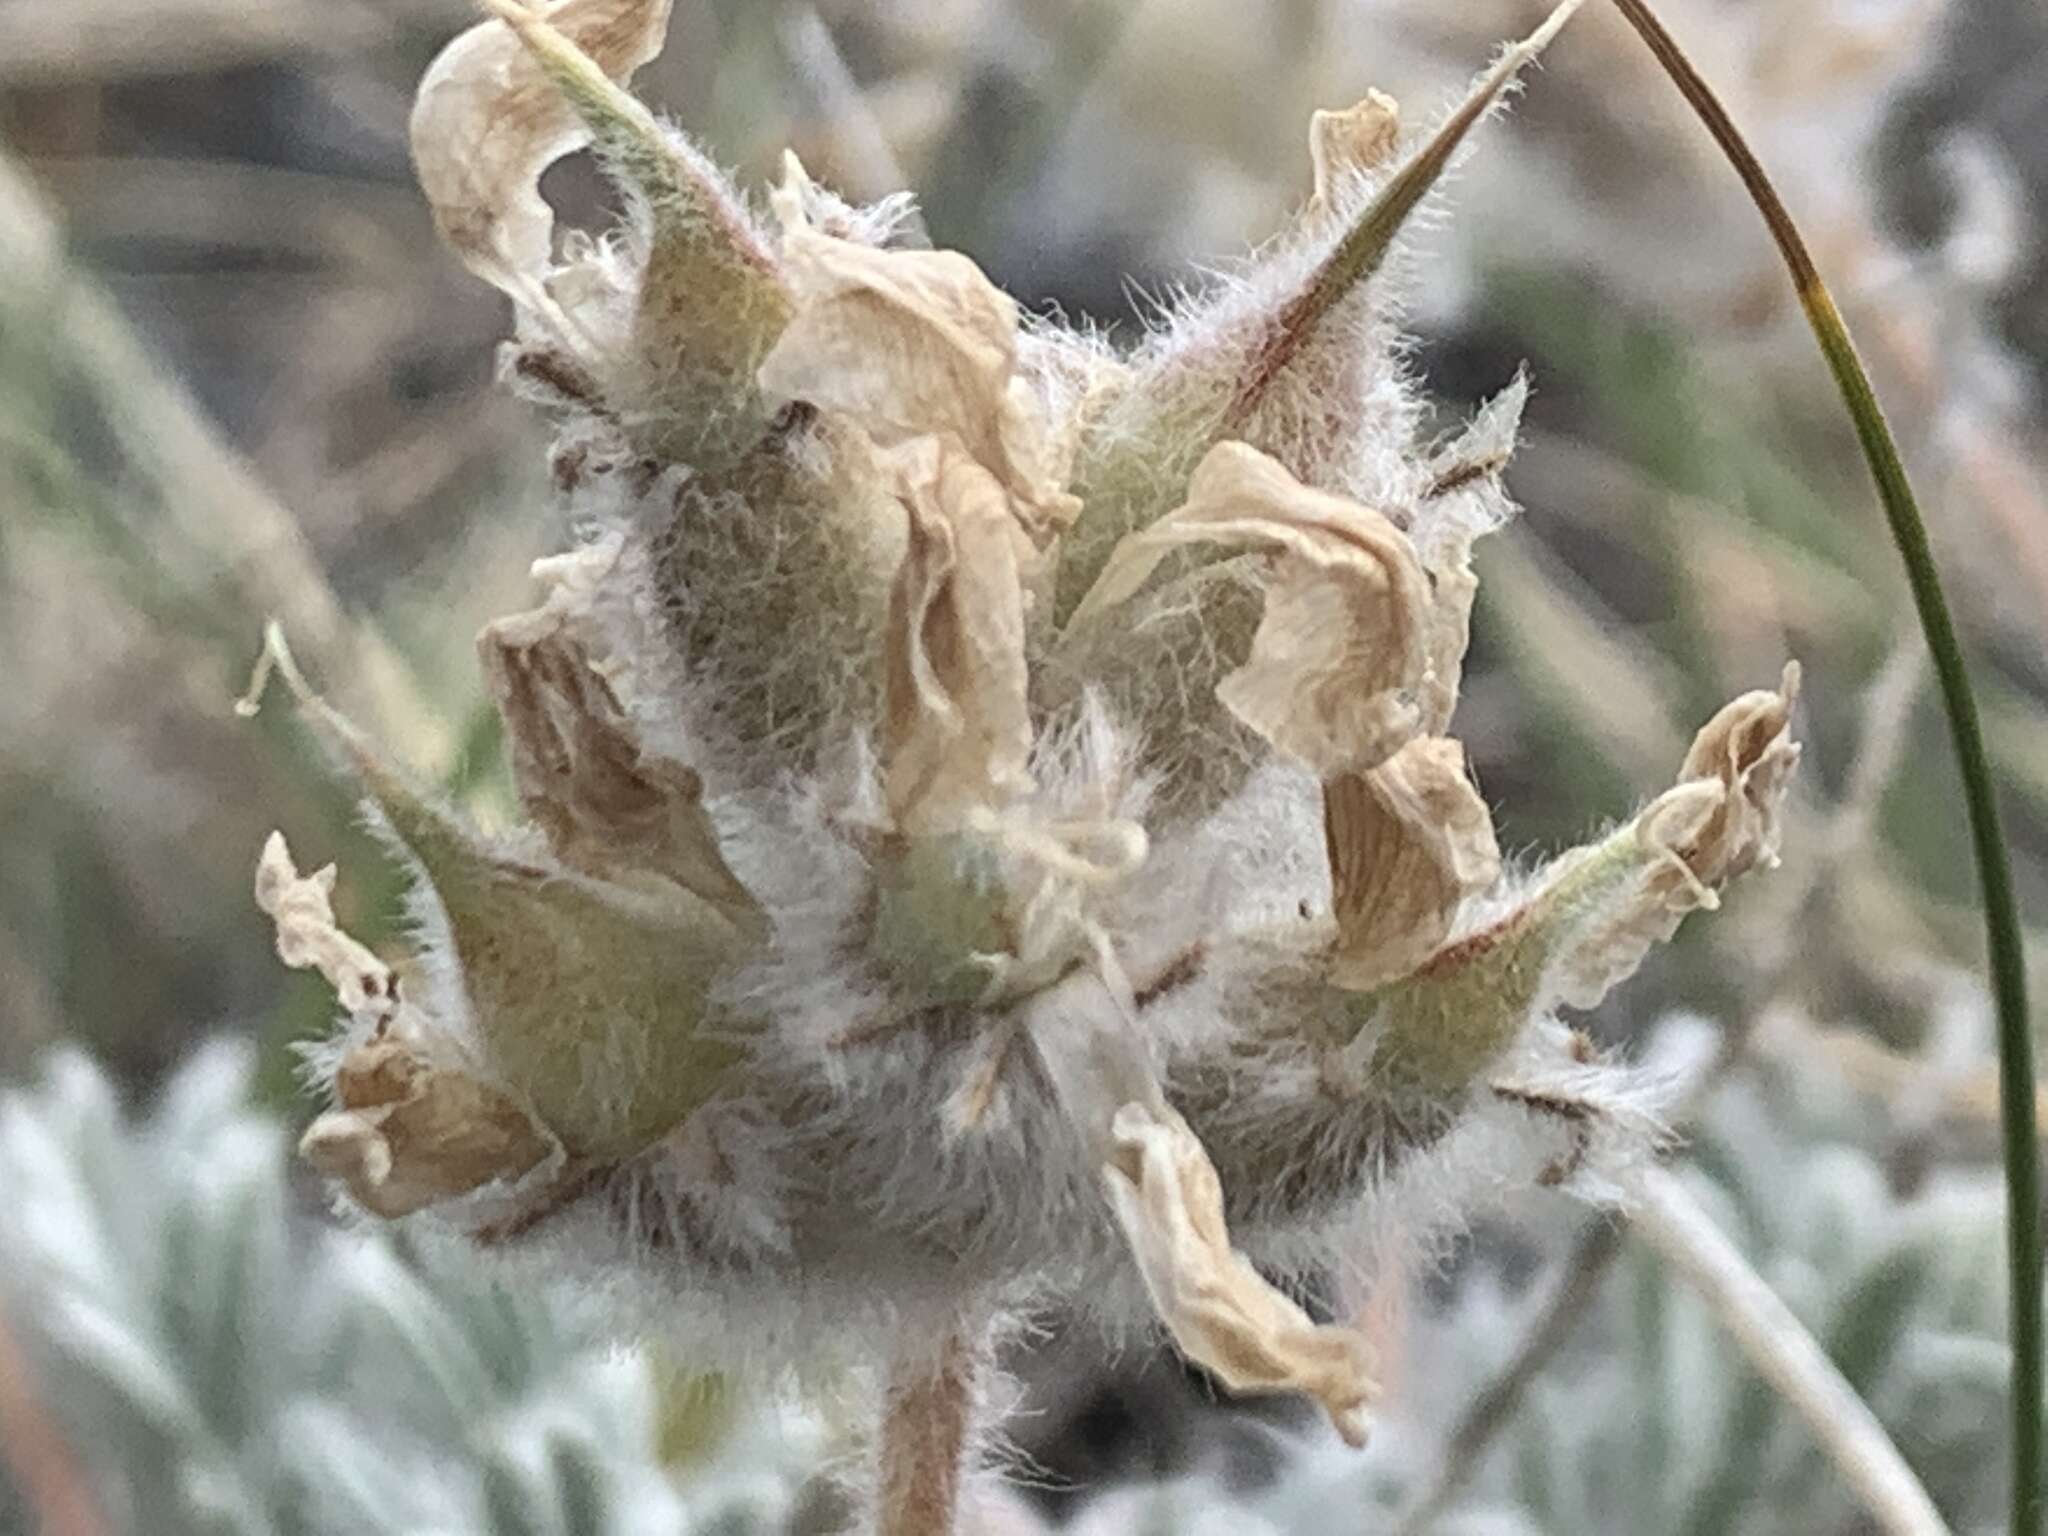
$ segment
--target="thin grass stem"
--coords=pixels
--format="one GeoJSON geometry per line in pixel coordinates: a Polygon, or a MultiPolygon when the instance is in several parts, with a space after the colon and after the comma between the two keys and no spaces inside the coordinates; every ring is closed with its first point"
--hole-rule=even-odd
{"type": "Polygon", "coordinates": [[[1890,429],[1850,334],[1791,216],[1765,171],[1712,91],[1644,0],[1613,0],[1733,164],[1770,230],[1855,428],[1902,561],[1931,655],[1958,762],[1981,888],[1999,1041],[2002,1134],[2007,1197],[2013,1369],[2011,1530],[2014,1536],[2034,1536],[2041,1529],[2043,1334],[2040,1190],[2032,1037],[2017,905],[1975,698],[1920,512],[1890,429]]]}
{"type": "Polygon", "coordinates": [[[1671,1173],[1656,1166],[1639,1175],[1633,1186],[1633,1229],[1697,1290],[1761,1376],[1799,1413],[1879,1528],[1890,1536],[1948,1536],[1948,1528],[1925,1490],[1874,1415],[1818,1343],[1671,1173]]]}

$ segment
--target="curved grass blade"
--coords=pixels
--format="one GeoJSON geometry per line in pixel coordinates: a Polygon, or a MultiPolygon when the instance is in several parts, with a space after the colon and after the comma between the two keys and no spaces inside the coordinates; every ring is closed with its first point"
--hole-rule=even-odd
{"type": "Polygon", "coordinates": [[[2043,1323],[2039,1204],[2040,1192],[2032,1038],[2017,906],[1975,699],[1919,509],[1890,430],[1849,332],[1792,218],[1761,165],[1711,90],[1644,0],[1613,0],[1735,167],[1770,231],[1855,427],[1906,572],[1920,623],[1928,642],[1959,766],[1981,885],[2000,1051],[2002,1136],[2006,1183],[2014,1370],[2012,1403],[2012,1536],[2034,1536],[2042,1529],[2043,1323]]]}

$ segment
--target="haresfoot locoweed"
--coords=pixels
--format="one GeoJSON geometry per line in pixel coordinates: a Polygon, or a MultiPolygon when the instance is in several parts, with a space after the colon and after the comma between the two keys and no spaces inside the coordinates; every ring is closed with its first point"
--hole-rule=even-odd
{"type": "Polygon", "coordinates": [[[1059,1301],[1115,1324],[1156,1313],[1181,1349],[1233,1388],[1308,1392],[1358,1441],[1375,1391],[1365,1336],[1315,1319],[1277,1283],[1340,1264],[1365,1232],[1397,1231],[1419,1251],[1474,1193],[1516,1182],[1567,1183],[1597,1198],[1658,1136],[1655,1086],[1596,1054],[1554,1011],[1593,1003],[1729,880],[1775,859],[1796,678],[1733,702],[1702,729],[1673,786],[1617,831],[1532,873],[1508,871],[1451,725],[1475,593],[1471,546],[1513,511],[1501,483],[1526,388],[1517,378],[1452,442],[1431,445],[1397,346],[1391,252],[1464,138],[1572,9],[1507,54],[1435,133],[1412,140],[1384,96],[1313,121],[1314,194],[1292,229],[1129,354],[1019,311],[965,256],[890,243],[906,204],[850,208],[789,163],[765,221],[706,159],[622,89],[661,40],[663,0],[501,1],[433,64],[412,123],[420,177],[451,246],[516,304],[504,372],[556,421],[555,473],[580,545],[535,567],[546,596],[479,640],[527,826],[488,840],[422,794],[277,660],[414,875],[418,958],[394,969],[335,926],[331,868],[303,877],[276,836],[257,878],[284,960],[333,982],[349,1024],[320,1060],[335,1099],[302,1146],[363,1208],[603,1286],[633,1325],[679,1333],[704,1362],[772,1368],[892,1360],[875,1498],[884,1530],[950,1530],[964,1450],[905,1450],[918,1425],[972,1426],[975,1366],[996,1318],[1059,1301]],[[627,199],[623,229],[555,241],[535,180],[556,156],[589,143],[627,199]]]}

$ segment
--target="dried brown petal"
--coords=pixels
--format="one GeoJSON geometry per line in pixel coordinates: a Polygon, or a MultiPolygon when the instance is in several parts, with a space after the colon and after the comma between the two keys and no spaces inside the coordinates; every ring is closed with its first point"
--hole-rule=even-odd
{"type": "Polygon", "coordinates": [[[1347,1443],[1364,1443],[1368,1404],[1377,1396],[1366,1339],[1353,1329],[1315,1324],[1299,1305],[1270,1285],[1232,1244],[1224,1221],[1221,1184],[1206,1150],[1178,1113],[1131,1102],[1117,1110],[1110,1129],[1117,1150],[1103,1171],[1109,1198],[1158,1313],[1181,1350],[1235,1391],[1302,1391],[1320,1402],[1347,1443]]]}
{"type": "MultiPolygon", "coordinates": [[[[589,131],[508,24],[490,19],[457,36],[435,59],[420,83],[409,130],[416,172],[443,237],[473,272],[516,298],[531,302],[551,262],[552,214],[537,186],[546,166],[589,142],[589,131]]],[[[661,51],[672,0],[556,0],[533,9],[616,80],[624,80],[661,51]]]]}
{"type": "Polygon", "coordinates": [[[1341,774],[1324,785],[1325,826],[1339,939],[1331,981],[1339,987],[1364,991],[1411,972],[1446,940],[1463,900],[1490,887],[1500,874],[1500,858],[1488,809],[1467,776],[1463,747],[1450,739],[1429,737],[1412,740],[1381,765],[1362,774],[1341,774]]]}
{"type": "Polygon", "coordinates": [[[1697,878],[1716,887],[1758,865],[1776,865],[1781,831],[1777,816],[1801,751],[1788,735],[1789,717],[1797,701],[1800,673],[1796,663],[1787,663],[1778,691],[1756,690],[1728,703],[1697,735],[1680,770],[1680,780],[1715,779],[1729,790],[1718,813],[1682,853],[1697,878]]]}
{"type": "Polygon", "coordinates": [[[891,598],[885,649],[886,710],[883,739],[886,796],[898,829],[913,835],[958,830],[974,808],[996,808],[1029,792],[1031,729],[1027,705],[1022,572],[1034,552],[994,475],[952,445],[928,437],[906,445],[891,457],[898,493],[909,519],[909,543],[891,598]]]}
{"type": "Polygon", "coordinates": [[[1501,863],[1488,810],[1467,777],[1462,748],[1442,736],[1455,712],[1477,581],[1470,562],[1473,542],[1504,519],[1510,509],[1498,480],[1512,449],[1528,386],[1519,377],[1480,411],[1469,428],[1432,460],[1433,481],[1427,505],[1418,516],[1415,543],[1430,582],[1430,597],[1424,629],[1428,667],[1418,695],[1421,735],[1377,768],[1333,778],[1325,784],[1325,827],[1340,937],[1332,981],[1342,987],[1366,991],[1413,970],[1445,940],[1465,899],[1493,885],[1501,863]]]}
{"type": "Polygon", "coordinates": [[[1667,941],[1690,910],[1716,907],[1718,888],[1759,864],[1769,867],[1777,863],[1782,803],[1801,752],[1789,733],[1789,718],[1797,697],[1799,669],[1789,662],[1779,690],[1751,692],[1729,703],[1699,732],[1680,771],[1680,782],[1645,809],[1635,823],[1636,839],[1653,861],[1626,904],[1583,928],[1560,962],[1557,985],[1560,999],[1578,1007],[1592,1007],[1618,982],[1633,973],[1652,944],[1667,941]]]}
{"type": "Polygon", "coordinates": [[[1314,176],[1313,209],[1327,208],[1339,177],[1351,172],[1373,170],[1389,162],[1398,146],[1400,131],[1399,107],[1394,98],[1372,89],[1362,100],[1342,111],[1319,110],[1312,114],[1309,141],[1314,176]]]}
{"type": "Polygon", "coordinates": [[[798,222],[786,230],[783,257],[800,308],[761,367],[760,384],[770,395],[806,401],[853,417],[885,447],[929,435],[953,437],[997,481],[1035,542],[1042,544],[1072,521],[1080,503],[1063,489],[1068,469],[1026,384],[1017,374],[1017,310],[1012,300],[987,280],[971,260],[957,252],[885,249],[827,235],[798,222]]]}
{"type": "Polygon", "coordinates": [[[472,1191],[494,1180],[514,1181],[532,1171],[554,1150],[554,1142],[510,1095],[465,1071],[432,1063],[416,1048],[384,1029],[343,1057],[336,1079],[337,1109],[317,1117],[301,1138],[300,1153],[325,1174],[341,1179],[357,1202],[376,1215],[391,1219],[472,1191]]]}
{"type": "Polygon", "coordinates": [[[256,905],[275,920],[278,958],[294,969],[315,968],[330,983],[344,1008],[355,1017],[386,1016],[397,1004],[391,968],[337,926],[330,902],[338,874],[332,863],[303,878],[299,875],[282,832],[274,831],[266,841],[257,869],[255,892],[256,905]]]}
{"type": "Polygon", "coordinates": [[[761,922],[758,905],[728,867],[701,799],[702,781],[688,766],[648,753],[606,674],[592,660],[585,637],[588,589],[617,558],[617,542],[607,541],[535,567],[555,584],[542,607],[488,624],[477,641],[487,681],[504,721],[513,776],[522,804],[564,864],[627,885],[646,874],[670,881],[719,908],[744,926],[761,922]]]}
{"type": "Polygon", "coordinates": [[[1071,623],[1076,628],[1134,595],[1175,547],[1199,543],[1260,546],[1275,551],[1261,620],[1245,663],[1218,684],[1217,697],[1247,726],[1326,776],[1376,766],[1416,733],[1418,717],[1413,695],[1427,676],[1430,596],[1424,572],[1407,537],[1386,517],[1353,501],[1303,485],[1279,462],[1239,441],[1213,447],[1196,468],[1185,505],[1119,543],[1071,623]]]}

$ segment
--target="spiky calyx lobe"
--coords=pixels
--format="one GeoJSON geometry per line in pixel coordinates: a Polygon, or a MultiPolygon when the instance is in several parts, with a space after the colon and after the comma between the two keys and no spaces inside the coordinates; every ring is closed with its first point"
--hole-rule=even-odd
{"type": "MultiPolygon", "coordinates": [[[[401,1048],[412,1062],[442,1051],[460,1062],[484,1120],[503,1122],[512,1105],[531,1120],[535,1136],[579,1163],[616,1161],[640,1151],[678,1127],[744,1054],[710,994],[763,940],[760,912],[725,865],[686,770],[648,758],[628,730],[609,685],[562,632],[574,607],[558,584],[544,608],[492,625],[481,638],[500,682],[524,666],[524,680],[500,695],[521,796],[550,845],[545,853],[496,850],[430,801],[303,681],[275,633],[265,656],[283,671],[316,731],[362,787],[376,818],[418,878],[415,908],[427,949],[417,970],[425,995],[400,1001],[393,971],[336,928],[323,900],[335,872],[299,882],[278,838],[267,852],[257,899],[278,923],[280,955],[290,964],[319,968],[335,986],[353,1025],[337,1071],[337,1103],[346,1112],[375,1106],[349,1086],[395,1082],[415,1070],[380,1064],[401,1048]],[[555,644],[542,670],[529,654],[555,644]]],[[[373,1211],[392,1204],[382,1186],[413,1177],[402,1157],[396,1166],[368,1163],[348,1182],[373,1211]]],[[[462,1158],[474,1178],[458,1194],[493,1180],[516,1185],[534,1166],[522,1143],[494,1169],[462,1158]]],[[[468,1132],[452,1113],[407,1143],[428,1164],[468,1132]]]]}
{"type": "Polygon", "coordinates": [[[543,336],[588,373],[641,447],[660,455],[713,463],[741,451],[765,424],[752,375],[793,309],[774,256],[744,206],[695,147],[666,128],[618,83],[660,51],[669,6],[636,0],[561,0],[544,7],[494,0],[496,19],[463,33],[437,58],[421,85],[412,123],[413,158],[442,232],[467,265],[510,295],[543,336]],[[632,204],[636,271],[630,294],[607,293],[607,263],[595,252],[557,269],[552,248],[553,217],[538,192],[538,178],[551,162],[588,143],[632,204]]]}
{"type": "Polygon", "coordinates": [[[1426,205],[1472,131],[1503,99],[1522,72],[1553,40],[1580,2],[1566,0],[1526,39],[1507,48],[1434,132],[1404,151],[1396,104],[1376,91],[1344,113],[1316,113],[1309,136],[1315,188],[1301,216],[1244,279],[1173,317],[1124,377],[1093,403],[1093,421],[1076,465],[1076,485],[1091,509],[1088,521],[1062,552],[1056,613],[1064,624],[1096,584],[1117,540],[1151,524],[1177,503],[1206,451],[1232,438],[1267,452],[1303,481],[1363,498],[1392,513],[1417,493],[1398,458],[1379,451],[1387,439],[1405,440],[1415,431],[1418,416],[1398,359],[1394,315],[1397,287],[1383,275],[1418,209],[1426,205]]]}
{"type": "Polygon", "coordinates": [[[1433,954],[1406,977],[1360,999],[1356,1012],[1368,1021],[1354,1043],[1368,1077],[1446,1097],[1474,1084],[1535,1018],[1560,1005],[1590,1008],[1637,968],[1648,948],[1671,937],[1689,911],[1718,907],[1720,887],[1756,867],[1777,862],[1783,800],[1800,753],[1789,732],[1799,673],[1789,664],[1779,690],[1749,693],[1727,705],[1700,731],[1680,769],[1679,781],[1613,835],[1557,859],[1509,914],[1433,954]]]}

